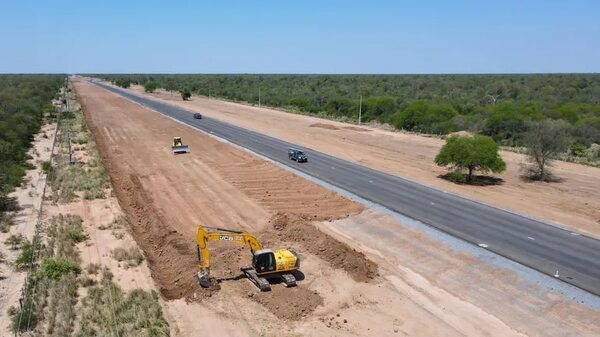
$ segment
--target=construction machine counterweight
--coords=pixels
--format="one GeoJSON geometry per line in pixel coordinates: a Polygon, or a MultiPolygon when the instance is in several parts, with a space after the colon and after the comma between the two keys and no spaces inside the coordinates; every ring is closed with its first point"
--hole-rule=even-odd
{"type": "Polygon", "coordinates": [[[207,241],[216,241],[237,243],[242,244],[250,248],[252,255],[252,266],[241,268],[245,276],[262,291],[268,291],[272,289],[269,280],[276,279],[281,282],[287,287],[291,287],[296,285],[296,278],[293,273],[298,270],[300,263],[299,255],[291,249],[284,249],[272,250],[263,248],[259,241],[251,234],[244,232],[218,228],[198,226],[197,237],[197,243],[198,255],[200,262],[200,270],[197,274],[198,281],[203,288],[210,288],[210,255],[207,245],[207,241]],[[205,228],[214,230],[214,232],[207,232],[205,228]]]}

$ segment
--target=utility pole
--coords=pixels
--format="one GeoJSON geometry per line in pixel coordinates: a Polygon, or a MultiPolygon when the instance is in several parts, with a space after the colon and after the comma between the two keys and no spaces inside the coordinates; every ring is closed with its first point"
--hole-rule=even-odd
{"type": "Polygon", "coordinates": [[[358,124],[361,125],[362,109],[362,95],[360,96],[359,105],[359,115],[358,124]]]}

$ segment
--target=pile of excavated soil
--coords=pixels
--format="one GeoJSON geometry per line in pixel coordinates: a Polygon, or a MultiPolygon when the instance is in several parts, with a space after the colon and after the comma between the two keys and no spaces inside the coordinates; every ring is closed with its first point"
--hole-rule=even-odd
{"type": "Polygon", "coordinates": [[[342,128],[344,129],[356,131],[363,132],[368,132],[372,131],[372,130],[364,128],[351,126],[346,126],[342,128]]]}
{"type": "Polygon", "coordinates": [[[313,127],[326,129],[333,130],[339,130],[339,128],[337,126],[329,124],[321,123],[315,123],[308,126],[313,127]]]}
{"type": "MultiPolygon", "coordinates": [[[[256,290],[251,289],[247,292],[247,296],[266,307],[272,313],[278,318],[288,320],[297,320],[309,316],[319,306],[323,304],[323,298],[315,291],[306,288],[301,285],[295,287],[287,288],[281,285],[272,286],[271,292],[263,292],[257,293],[256,290]]],[[[254,287],[248,282],[246,288],[254,287]]]]}
{"type": "Polygon", "coordinates": [[[370,260],[362,253],[337,240],[320,230],[312,224],[308,218],[277,213],[270,221],[274,231],[268,231],[263,235],[267,242],[282,242],[289,243],[301,253],[304,251],[316,255],[336,268],[342,269],[348,273],[355,281],[362,282],[368,282],[378,276],[378,268],[376,264],[370,260]]]}

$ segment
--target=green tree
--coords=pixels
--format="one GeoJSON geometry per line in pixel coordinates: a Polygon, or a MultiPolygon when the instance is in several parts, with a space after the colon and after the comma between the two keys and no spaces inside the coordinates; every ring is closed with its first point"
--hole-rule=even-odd
{"type": "Polygon", "coordinates": [[[169,91],[172,97],[173,91],[177,90],[177,86],[175,82],[176,81],[171,80],[166,82],[165,82],[164,86],[165,90],[169,91]]]}
{"type": "Polygon", "coordinates": [[[180,90],[180,95],[181,93],[182,100],[186,101],[187,100],[191,97],[191,93],[189,89],[184,89],[180,90]]]}
{"type": "Polygon", "coordinates": [[[156,82],[152,81],[149,81],[144,84],[144,88],[145,92],[152,93],[156,90],[158,86],[156,82]]]}
{"type": "Polygon", "coordinates": [[[435,159],[435,163],[440,166],[448,166],[455,170],[463,171],[467,169],[467,181],[471,183],[474,171],[501,173],[506,169],[506,165],[500,156],[498,152],[499,147],[491,138],[483,136],[466,137],[452,136],[447,139],[446,144],[442,147],[435,159]]]}
{"type": "Polygon", "coordinates": [[[394,118],[394,124],[399,129],[405,129],[411,131],[423,132],[439,134],[445,134],[454,131],[454,119],[457,114],[456,110],[451,106],[447,104],[436,104],[423,101],[416,101],[412,103],[401,112],[396,114],[394,118]]]}
{"type": "Polygon", "coordinates": [[[123,88],[129,88],[131,84],[131,82],[129,79],[125,78],[120,78],[114,81],[115,85],[116,85],[123,88]]]}

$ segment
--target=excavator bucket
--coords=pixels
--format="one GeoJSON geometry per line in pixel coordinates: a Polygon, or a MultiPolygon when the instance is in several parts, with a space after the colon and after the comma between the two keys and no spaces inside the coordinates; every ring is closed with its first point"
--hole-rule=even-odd
{"type": "Polygon", "coordinates": [[[198,282],[202,288],[210,288],[210,275],[208,271],[201,271],[197,273],[198,282]]]}
{"type": "Polygon", "coordinates": [[[181,145],[179,146],[172,146],[172,152],[175,154],[189,153],[189,146],[187,145],[181,145]]]}

